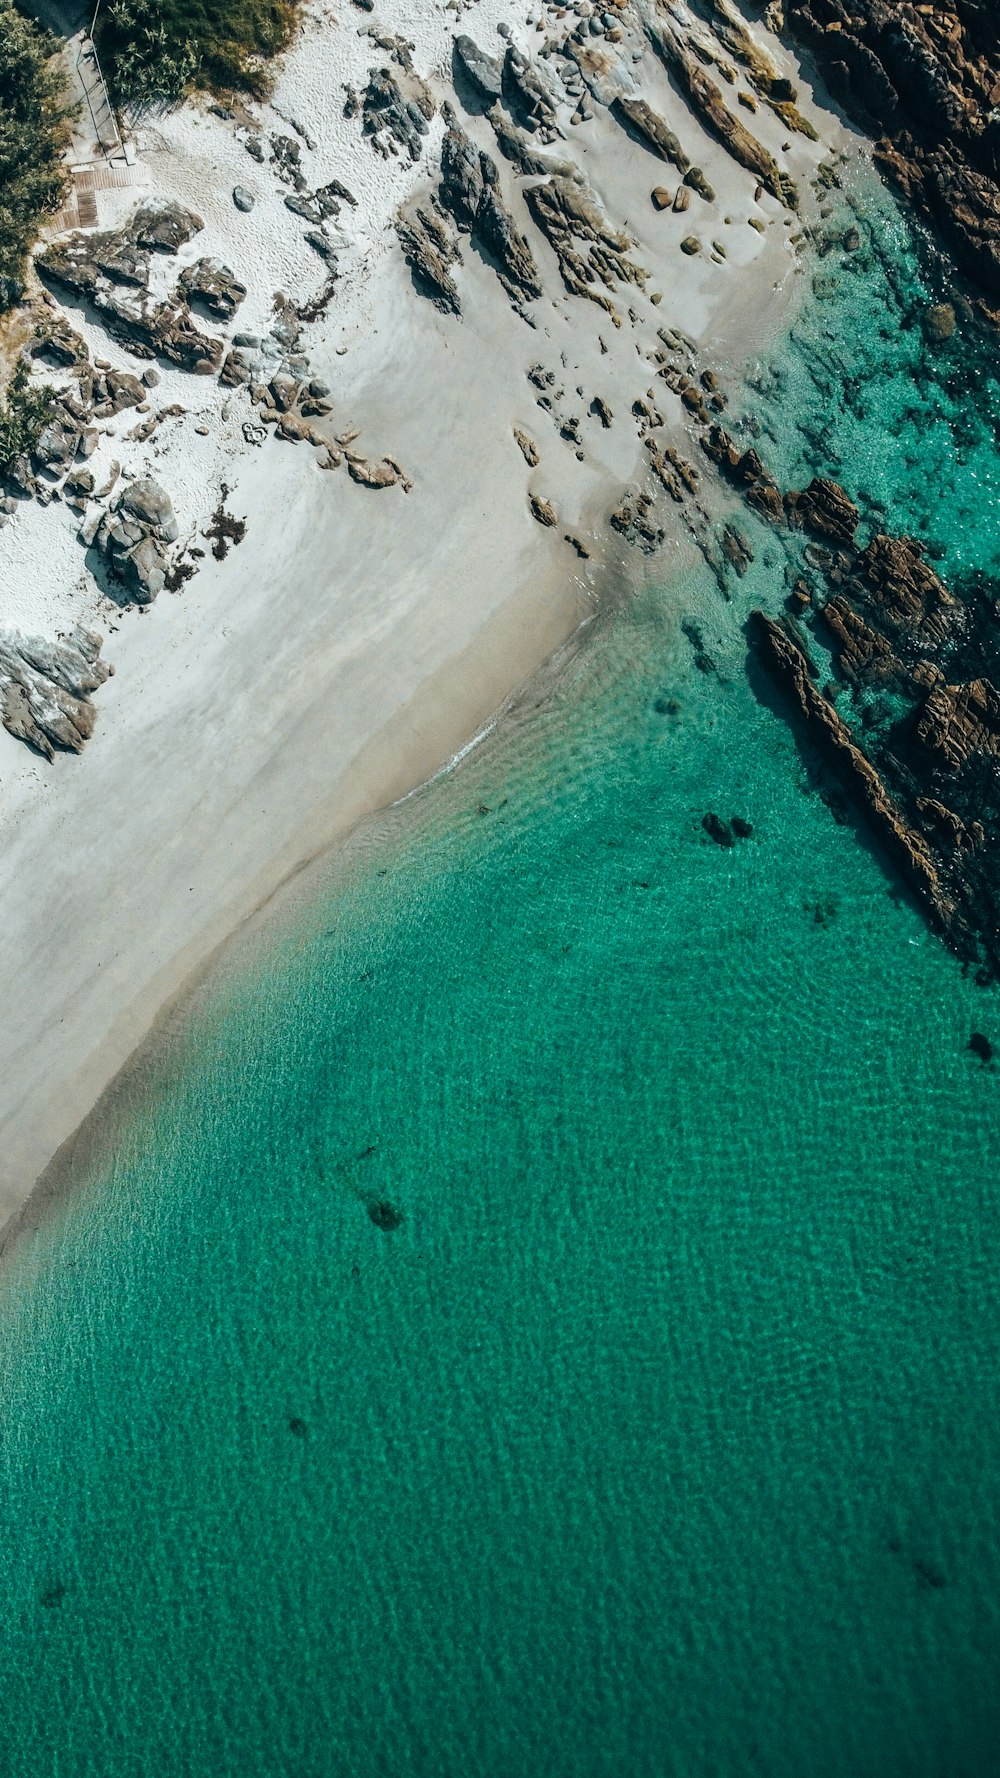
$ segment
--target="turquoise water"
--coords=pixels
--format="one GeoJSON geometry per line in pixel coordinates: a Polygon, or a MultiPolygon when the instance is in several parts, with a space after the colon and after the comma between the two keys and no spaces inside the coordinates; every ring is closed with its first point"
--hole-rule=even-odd
{"type": "MultiPolygon", "coordinates": [[[[742,520],[758,558],[727,604],[706,571],[678,573],[600,622],[488,744],[329,863],[258,936],[243,940],[136,1070],[81,1156],[69,1206],[18,1248],[5,1280],[0,1413],[1,1771],[26,1777],[517,1778],[981,1778],[1000,1769],[999,1075],[967,1050],[973,1029],[1000,1036],[998,998],[960,973],[849,827],[834,820],[783,723],[748,685],[741,622],[754,601],[779,606],[788,562],[784,539],[742,520]],[[706,810],[749,820],[754,834],[723,850],[701,828],[706,810]],[[714,670],[702,671],[680,623],[694,617],[714,670]]],[[[887,206],[878,257],[812,300],[752,398],[783,475],[821,455],[876,501],[903,487],[913,523],[952,562],[991,571],[1000,465],[988,384],[967,437],[943,381],[983,366],[967,337],[932,359],[914,318],[934,281],[887,206]],[[867,368],[863,418],[820,371],[828,333],[867,368]],[[912,479],[920,428],[934,441],[935,481],[912,479]]]]}

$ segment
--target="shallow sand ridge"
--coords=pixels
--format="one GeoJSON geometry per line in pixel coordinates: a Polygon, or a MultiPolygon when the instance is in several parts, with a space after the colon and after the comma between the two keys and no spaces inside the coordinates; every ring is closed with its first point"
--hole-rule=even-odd
{"type": "MultiPolygon", "coordinates": [[[[644,558],[607,528],[626,491],[653,486],[653,526],[667,535],[660,575],[691,528],[711,525],[709,494],[678,506],[647,472],[650,436],[696,462],[683,396],[657,377],[663,330],[679,329],[721,367],[749,352],[792,284],[798,223],[694,116],[627,8],[610,66],[627,53],[638,91],[677,134],[715,196],[692,191],[687,210],[655,209],[649,192],[682,180],[598,100],[550,91],[555,131],[537,154],[579,166],[646,281],[607,289],[618,318],[564,287],[552,248],[532,222],[520,178],[480,107],[464,108],[451,83],[452,16],[384,4],[372,15],[313,9],[255,126],[194,104],[143,127],[136,140],[148,194],[195,208],[206,227],[155,273],[159,289],[206,255],[221,258],[248,292],[231,323],[199,322],[214,339],[267,333],[277,290],[304,306],[321,292],[328,272],[269,157],[272,136],[296,142],[309,191],[338,179],[355,197],[331,226],[339,275],[324,313],[300,330],[310,374],[330,389],[329,433],[375,464],[390,454],[413,484],[372,490],[321,468],[314,445],[245,437],[259,417],[245,390],[159,364],[155,408],[183,407],[142,440],[129,412],[110,419],[91,461],[98,489],[116,459],[124,480],[152,473],[172,497],[183,549],[195,546],[218,504],[246,522],[246,539],[139,615],[101,596],[65,505],[25,505],[0,535],[5,625],[50,636],[81,620],[105,630],[114,678],[96,694],[96,733],[81,755],[42,762],[0,733],[0,855],[5,913],[2,971],[10,1010],[0,1045],[1,1208],[10,1214],[187,974],[294,869],[370,809],[402,794],[450,757],[609,588],[641,569],[644,558]],[[454,277],[463,314],[444,314],[415,286],[392,225],[401,204],[427,204],[438,184],[446,99],[462,132],[497,164],[500,194],[536,263],[544,294],[517,313],[496,275],[492,257],[463,233],[454,277]],[[344,109],[344,82],[363,92],[372,68],[408,84],[407,60],[436,102],[416,159],[380,155],[344,109]],[[399,61],[367,33],[411,44],[399,61]],[[558,519],[549,529],[532,517],[531,494],[558,519]],[[249,212],[232,204],[237,185],[255,199],[249,212]]],[[[800,99],[824,140],[793,134],[764,105],[742,115],[807,196],[809,175],[840,138],[837,124],[800,99]]],[[[491,56],[505,49],[495,25],[506,22],[533,61],[547,36],[499,4],[474,8],[458,22],[491,56]]],[[[133,372],[143,369],[94,317],[67,298],[65,312],[94,355],[133,372]]],[[[100,193],[102,228],[123,225],[144,191],[100,193]]],[[[776,42],[758,30],[778,66],[796,72],[776,42]]]]}

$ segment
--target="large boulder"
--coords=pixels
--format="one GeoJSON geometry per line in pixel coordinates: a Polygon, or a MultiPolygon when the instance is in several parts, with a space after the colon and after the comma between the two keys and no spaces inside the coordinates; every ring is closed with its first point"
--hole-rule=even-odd
{"type": "Polygon", "coordinates": [[[463,75],[478,96],[490,104],[502,97],[503,71],[501,61],[480,49],[468,35],[460,35],[454,40],[453,61],[458,72],[463,75]]]}
{"type": "Polygon", "coordinates": [[[247,293],[246,288],[223,262],[215,258],[203,257],[181,273],[180,286],[188,301],[202,306],[215,318],[224,321],[231,320],[247,293]]]}
{"type": "Polygon", "coordinates": [[[204,222],[197,214],[172,201],[147,200],[138,208],[131,225],[131,232],[138,245],[168,254],[174,254],[204,228],[204,222]]]}

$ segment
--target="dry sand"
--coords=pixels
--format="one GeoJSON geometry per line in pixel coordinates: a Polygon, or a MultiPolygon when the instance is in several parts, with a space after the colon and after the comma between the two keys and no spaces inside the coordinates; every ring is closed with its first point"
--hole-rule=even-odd
{"type": "MultiPolygon", "coordinates": [[[[148,446],[128,445],[126,413],[94,461],[161,477],[188,536],[209,518],[225,481],[230,511],[247,516],[247,540],[144,613],[121,613],[99,597],[65,507],[28,508],[0,534],[4,623],[50,636],[81,617],[103,629],[116,676],[97,694],[98,728],[83,754],[42,762],[0,731],[0,976],[8,1014],[0,1031],[0,1221],[11,1215],[179,986],[287,875],[370,811],[405,793],[448,759],[585,615],[620,568],[605,520],[644,458],[630,404],[653,384],[657,326],[678,326],[705,347],[706,363],[740,363],[786,308],[798,264],[786,216],[693,120],[660,67],[647,55],[642,91],[680,132],[718,192],[710,213],[655,214],[648,192],[677,176],[629,139],[605,111],[564,135],[615,222],[640,242],[634,257],[652,272],[646,292],[620,291],[621,330],[595,305],[564,295],[549,246],[530,233],[548,293],[533,306],[534,330],[510,308],[493,273],[469,247],[458,275],[464,317],[443,316],[415,291],[389,225],[398,203],[433,177],[442,124],[435,118],[422,162],[382,161],[343,114],[342,84],[387,60],[359,31],[403,32],[421,75],[445,74],[456,29],[495,51],[500,18],[537,50],[527,12],[487,0],[463,13],[380,1],[375,15],[314,5],[260,121],[265,136],[294,116],[317,145],[302,153],[311,186],[336,176],[356,191],[334,304],[304,337],[314,372],[330,382],[338,425],[356,424],[366,454],[393,453],[414,480],[412,490],[368,491],[319,468],[309,445],[245,445],[246,394],[168,372],[155,400],[189,407],[148,446]],[[568,392],[562,408],[583,415],[584,462],[539,407],[525,371],[538,361],[554,369],[568,392]],[[678,240],[693,227],[726,243],[725,263],[683,257],[678,240]],[[529,514],[528,488],[554,501],[561,523],[547,531],[529,514]],[[512,437],[515,424],[536,440],[542,460],[530,471],[512,437]],[[608,431],[586,409],[598,392],[617,416],[608,431]],[[586,562],[563,540],[569,529],[592,550],[586,562]]],[[[208,226],[180,257],[217,252],[248,285],[249,297],[229,333],[266,328],[276,289],[302,300],[320,287],[323,272],[271,171],[248,157],[242,132],[198,102],[143,128],[134,189],[102,194],[101,225],[116,223],[145,191],[194,203],[208,226]],[[230,202],[237,182],[258,197],[249,217],[230,202]]],[[[782,162],[805,179],[839,138],[837,123],[808,103],[824,142],[795,138],[782,162]]],[[[126,367],[129,355],[73,311],[93,350],[126,367]]],[[[679,402],[658,383],[655,398],[690,456],[679,402]]],[[[530,227],[512,170],[502,162],[503,190],[521,228],[530,227]]],[[[773,116],[750,120],[775,153],[788,138],[773,116]]],[[[461,118],[481,146],[496,149],[486,120],[461,118]]]]}

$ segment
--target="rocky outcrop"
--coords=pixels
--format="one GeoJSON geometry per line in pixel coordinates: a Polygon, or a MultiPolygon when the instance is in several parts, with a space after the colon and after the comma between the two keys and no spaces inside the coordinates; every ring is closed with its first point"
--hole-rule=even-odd
{"type": "Polygon", "coordinates": [[[796,103],[797,93],[793,83],[779,72],[769,57],[755,40],[730,0],[714,0],[712,7],[712,24],[717,39],[744,68],[750,85],[763,102],[777,115],[788,129],[804,135],[811,140],[817,140],[817,131],[798,109],[796,103]]]}
{"type": "Polygon", "coordinates": [[[517,229],[500,193],[498,168],[490,156],[477,148],[454,123],[446,132],[442,143],[440,200],[443,206],[452,214],[461,230],[467,231],[486,252],[511,300],[518,305],[537,299],[542,293],[541,279],[528,243],[517,229]]]}
{"type": "Polygon", "coordinates": [[[203,257],[181,272],[179,284],[190,304],[201,306],[213,317],[224,322],[231,320],[247,294],[246,288],[223,262],[215,258],[203,257]]]}
{"type": "Polygon", "coordinates": [[[361,104],[363,133],[370,138],[375,149],[386,159],[403,149],[416,162],[421,157],[430,119],[434,112],[434,101],[426,84],[414,75],[397,80],[390,69],[386,67],[379,70],[371,70],[361,104]]]}
{"type": "Polygon", "coordinates": [[[503,72],[503,92],[511,110],[529,129],[540,131],[544,140],[553,140],[557,132],[556,111],[561,95],[554,76],[542,61],[531,58],[511,43],[505,54],[503,72]]]}
{"type": "Polygon", "coordinates": [[[459,35],[454,39],[453,52],[454,67],[459,76],[464,78],[478,97],[489,104],[501,98],[503,89],[503,69],[501,61],[480,49],[468,35],[459,35]]]}
{"type": "Polygon", "coordinates": [[[779,166],[772,155],[726,106],[721,91],[706,73],[700,59],[679,30],[665,23],[650,22],[648,28],[650,39],[665,63],[675,77],[705,128],[721,142],[732,156],[751,173],[773,196],[790,209],[798,209],[798,193],[793,181],[779,166]]]}
{"type": "Polygon", "coordinates": [[[860,808],[893,862],[919,896],[941,931],[964,941],[964,923],[953,900],[946,892],[925,838],[910,827],[892,799],[880,775],[854,741],[846,724],[813,679],[806,653],[786,627],[757,610],[750,615],[749,634],[757,656],[791,702],[817,752],[838,771],[856,805],[860,808]]]}
{"type": "Polygon", "coordinates": [[[613,114],[626,122],[648,148],[661,159],[673,165],[684,175],[691,166],[690,157],[685,153],[679,139],[659,114],[652,110],[646,101],[637,97],[623,96],[616,100],[612,108],[613,114]]]}
{"type": "MultiPolygon", "coordinates": [[[[139,233],[150,239],[150,206],[143,206],[126,229],[116,233],[74,234],[47,247],[35,260],[44,279],[87,301],[98,311],[109,332],[140,356],[160,356],[186,370],[214,372],[222,361],[224,342],[202,332],[191,317],[182,284],[172,298],[162,303],[151,296],[146,283],[149,273],[148,252],[139,244],[139,233]]],[[[167,244],[158,250],[167,254],[174,250],[167,244]]],[[[168,240],[172,232],[163,230],[168,240]]]]}
{"type": "Polygon", "coordinates": [[[203,218],[173,201],[148,200],[137,209],[131,224],[131,234],[140,247],[172,255],[204,228],[203,218]]]}
{"type": "Polygon", "coordinates": [[[751,448],[741,452],[729,433],[719,423],[713,423],[701,439],[702,448],[712,461],[716,463],[728,480],[743,492],[749,504],[763,516],[778,523],[784,518],[785,508],[780,489],[755,449],[751,448]]]}
{"type": "Polygon", "coordinates": [[[582,174],[574,179],[559,177],[525,190],[525,199],[534,220],[555,251],[563,283],[570,292],[596,302],[607,311],[617,326],[621,320],[607,292],[623,281],[643,288],[648,274],[627,257],[633,243],[628,236],[612,229],[597,199],[582,174]]]}
{"type": "Polygon", "coordinates": [[[535,148],[533,139],[513,123],[505,109],[496,103],[487,114],[495,135],[500,152],[523,176],[573,176],[575,169],[572,162],[541,153],[535,148]]]}
{"type": "Polygon", "coordinates": [[[837,482],[824,478],[814,478],[807,488],[800,492],[789,492],[786,496],[785,504],[794,522],[815,534],[843,545],[851,545],[860,522],[860,512],[837,482]]]}
{"type": "Polygon", "coordinates": [[[787,0],[785,15],[788,28],[813,51],[833,91],[849,111],[880,136],[876,156],[920,210],[935,225],[966,271],[980,284],[986,306],[1000,315],[1000,127],[996,106],[1000,79],[1000,9],[966,0],[944,0],[932,7],[907,0],[787,0]]]}
{"type": "Polygon", "coordinates": [[[442,219],[431,209],[419,206],[398,215],[395,225],[396,232],[417,284],[442,312],[461,314],[460,297],[452,275],[452,268],[461,261],[461,254],[457,244],[442,219]]]}
{"type": "Polygon", "coordinates": [[[130,602],[143,605],[151,603],[163,588],[170,568],[169,546],[178,540],[178,527],[169,496],[159,483],[151,478],[143,478],[128,485],[110,510],[103,514],[93,533],[92,542],[105,557],[113,575],[124,590],[130,602]]]}
{"type": "Polygon", "coordinates": [[[9,732],[51,760],[58,749],[79,752],[93,731],[96,713],[89,696],[108,678],[112,670],[100,657],[102,638],[83,629],[74,629],[66,638],[54,642],[12,633],[0,634],[0,720],[9,732]]]}

